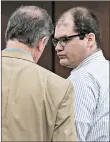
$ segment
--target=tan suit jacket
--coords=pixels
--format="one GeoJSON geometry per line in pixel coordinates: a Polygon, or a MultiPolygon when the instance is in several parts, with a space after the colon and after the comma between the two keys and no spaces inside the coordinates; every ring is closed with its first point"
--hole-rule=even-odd
{"type": "Polygon", "coordinates": [[[72,85],[70,81],[62,78],[51,72],[35,64],[31,56],[25,53],[17,51],[4,50],[2,53],[2,141],[76,141],[76,135],[74,123],[73,106],[73,89],[72,85]]]}

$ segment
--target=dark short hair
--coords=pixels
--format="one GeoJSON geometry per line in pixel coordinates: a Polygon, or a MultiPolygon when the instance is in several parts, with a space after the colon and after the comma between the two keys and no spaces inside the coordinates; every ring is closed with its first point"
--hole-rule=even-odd
{"type": "Polygon", "coordinates": [[[50,36],[53,32],[53,26],[52,21],[46,10],[43,9],[39,7],[35,6],[22,6],[16,10],[12,15],[9,20],[8,23],[5,35],[6,41],[10,40],[14,40],[15,39],[29,46],[29,47],[33,47],[33,45],[45,36],[50,36]]]}
{"type": "Polygon", "coordinates": [[[96,38],[96,40],[97,48],[101,48],[101,31],[99,22],[95,14],[90,10],[86,8],[82,7],[75,7],[73,8],[72,8],[65,12],[59,19],[67,13],[70,13],[73,18],[74,27],[73,28],[74,31],[79,33],[84,34],[94,33],[96,38]]]}

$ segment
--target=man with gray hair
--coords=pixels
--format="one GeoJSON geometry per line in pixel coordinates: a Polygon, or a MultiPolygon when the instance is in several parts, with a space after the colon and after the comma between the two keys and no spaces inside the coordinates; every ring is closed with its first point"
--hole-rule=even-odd
{"type": "Polygon", "coordinates": [[[101,40],[100,27],[97,18],[93,12],[83,7],[75,7],[70,9],[61,15],[61,16],[57,22],[55,30],[55,33],[53,41],[54,46],[60,61],[60,65],[73,69],[70,74],[69,79],[73,82],[75,93],[75,121],[78,140],[81,141],[109,141],[109,62],[105,58],[101,49],[101,40]]]}
{"type": "Polygon", "coordinates": [[[62,78],[41,67],[36,64],[38,61],[48,41],[50,36],[53,32],[53,25],[50,17],[45,10],[36,6],[22,6],[13,13],[9,20],[7,27],[5,36],[6,38],[6,48],[2,52],[2,141],[64,141],[76,141],[76,136],[74,124],[73,99],[73,88],[72,83],[68,80],[62,78]]]}

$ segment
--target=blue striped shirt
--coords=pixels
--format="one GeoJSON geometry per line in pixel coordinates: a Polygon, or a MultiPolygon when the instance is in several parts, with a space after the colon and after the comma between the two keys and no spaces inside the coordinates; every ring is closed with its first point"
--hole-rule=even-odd
{"type": "Polygon", "coordinates": [[[106,60],[103,55],[102,51],[100,50],[91,55],[82,62],[76,69],[72,70],[72,71],[68,79],[70,79],[72,82],[74,86],[75,94],[75,122],[78,139],[80,141],[101,141],[106,142],[104,141],[109,141],[109,61],[106,60]]]}

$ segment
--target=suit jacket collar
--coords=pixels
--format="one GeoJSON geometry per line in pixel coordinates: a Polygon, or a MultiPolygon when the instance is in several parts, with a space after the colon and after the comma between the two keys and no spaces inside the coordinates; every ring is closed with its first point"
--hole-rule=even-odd
{"type": "Polygon", "coordinates": [[[34,61],[31,55],[27,54],[26,53],[14,50],[2,50],[2,55],[1,53],[2,57],[13,58],[14,58],[30,61],[28,62],[33,62],[34,64],[34,61]]]}

